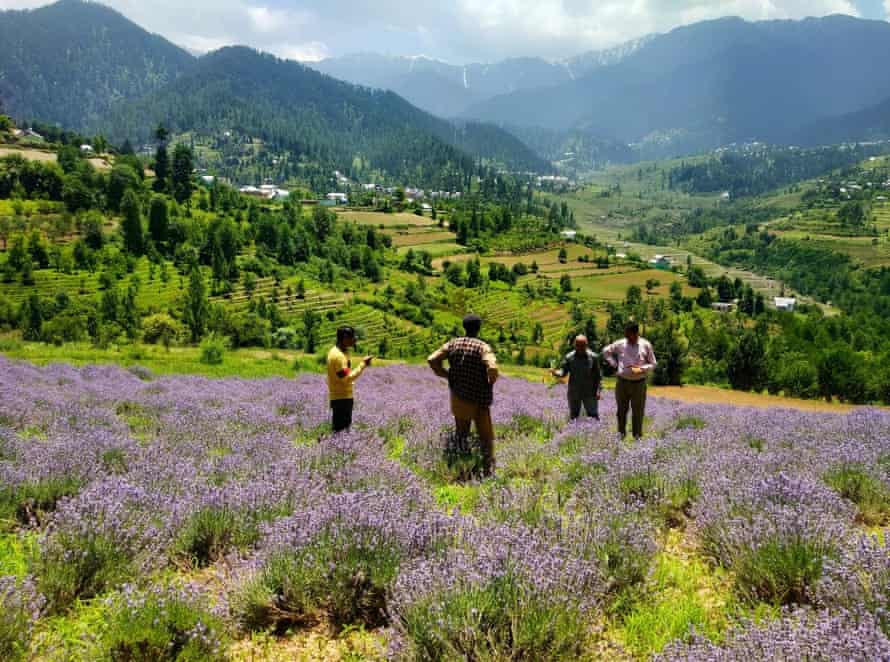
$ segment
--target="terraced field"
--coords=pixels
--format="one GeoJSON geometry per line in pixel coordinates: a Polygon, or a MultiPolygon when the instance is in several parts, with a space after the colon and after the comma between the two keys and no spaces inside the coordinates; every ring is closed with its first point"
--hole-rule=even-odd
{"type": "Polygon", "coordinates": [[[388,214],[380,212],[358,211],[342,211],[337,215],[343,220],[360,224],[386,228],[419,227],[436,227],[438,222],[428,217],[405,212],[388,214]]]}

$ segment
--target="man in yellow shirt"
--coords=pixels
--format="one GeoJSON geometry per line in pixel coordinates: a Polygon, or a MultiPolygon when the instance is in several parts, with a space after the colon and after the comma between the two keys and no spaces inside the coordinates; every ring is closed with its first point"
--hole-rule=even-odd
{"type": "Polygon", "coordinates": [[[352,369],[349,350],[355,346],[355,330],[351,327],[342,327],[337,330],[336,344],[329,352],[327,358],[327,378],[330,404],[332,412],[332,426],[334,434],[351,428],[354,404],[353,389],[353,384],[372,361],[372,356],[366,356],[355,370],[352,369]]]}

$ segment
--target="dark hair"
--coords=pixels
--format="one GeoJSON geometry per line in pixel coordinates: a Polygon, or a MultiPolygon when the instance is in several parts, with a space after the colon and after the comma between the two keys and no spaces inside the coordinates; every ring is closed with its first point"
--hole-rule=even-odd
{"type": "Polygon", "coordinates": [[[472,337],[478,336],[481,330],[482,322],[481,318],[475,315],[469,315],[463,319],[463,326],[467,336],[472,337]]]}
{"type": "Polygon", "coordinates": [[[339,345],[344,339],[349,338],[354,338],[356,334],[354,328],[350,326],[342,326],[337,329],[336,334],[336,340],[339,345]]]}
{"type": "Polygon", "coordinates": [[[628,322],[625,327],[625,334],[639,334],[639,324],[636,322],[628,322]]]}

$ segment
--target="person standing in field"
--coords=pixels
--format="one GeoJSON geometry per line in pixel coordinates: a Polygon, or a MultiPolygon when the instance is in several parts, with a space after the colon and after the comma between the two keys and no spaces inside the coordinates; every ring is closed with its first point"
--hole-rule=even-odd
{"type": "Polygon", "coordinates": [[[465,336],[451,340],[428,358],[428,364],[436,375],[448,380],[451,410],[455,420],[457,434],[465,438],[470,432],[471,423],[475,423],[481,446],[484,476],[490,476],[494,469],[494,432],[490,410],[493,400],[493,387],[499,375],[496,359],[492,348],[478,337],[481,330],[482,320],[478,316],[470,315],[463,320],[465,336]],[[449,368],[445,369],[443,362],[448,360],[449,368]]]}
{"type": "Polygon", "coordinates": [[[658,363],[651,343],[639,335],[639,325],[633,321],[625,327],[625,338],[606,347],[603,351],[604,358],[616,371],[617,380],[615,394],[617,406],[618,432],[623,439],[626,435],[628,409],[632,409],[632,432],[635,439],[642,438],[647,390],[647,378],[658,363]]]}
{"type": "Polygon", "coordinates": [[[568,401],[571,420],[579,419],[582,405],[588,417],[599,419],[599,400],[601,396],[601,377],[600,357],[589,349],[588,337],[580,335],[575,338],[574,345],[574,350],[565,357],[560,368],[551,370],[551,374],[558,379],[568,378],[568,401]]]}
{"type": "Polygon", "coordinates": [[[349,350],[355,347],[356,341],[354,328],[346,326],[337,329],[336,343],[327,354],[327,379],[330,405],[332,412],[332,426],[334,434],[351,428],[354,404],[353,384],[360,376],[366,367],[370,366],[372,359],[371,355],[364,357],[357,368],[353,369],[349,350]]]}

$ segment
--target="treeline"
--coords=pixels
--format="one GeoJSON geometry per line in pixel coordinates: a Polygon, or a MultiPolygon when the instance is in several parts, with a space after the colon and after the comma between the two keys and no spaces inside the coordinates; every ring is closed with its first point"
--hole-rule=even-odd
{"type": "Polygon", "coordinates": [[[734,198],[751,197],[812,178],[818,177],[830,172],[862,161],[870,156],[886,153],[890,147],[884,144],[862,145],[857,144],[807,149],[767,146],[755,149],[725,151],[700,163],[689,164],[684,163],[668,172],[668,185],[670,189],[699,194],[728,192],[734,198]]]}

